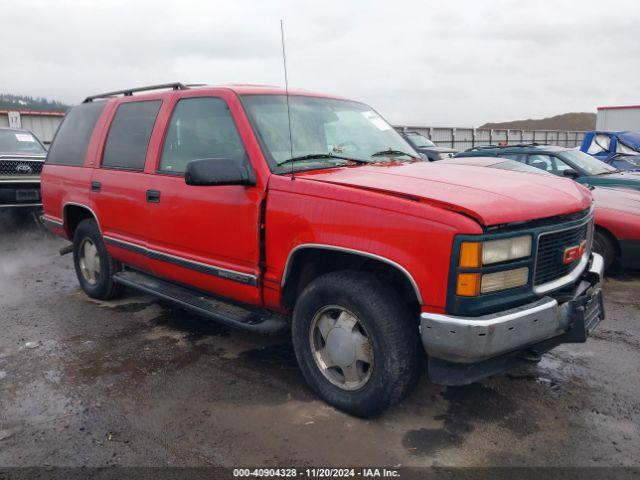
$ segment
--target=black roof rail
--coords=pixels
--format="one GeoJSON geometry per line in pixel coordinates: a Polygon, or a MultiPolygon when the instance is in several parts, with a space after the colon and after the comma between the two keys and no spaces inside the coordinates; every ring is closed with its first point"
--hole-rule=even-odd
{"type": "Polygon", "coordinates": [[[113,97],[117,95],[130,96],[134,93],[148,91],[163,89],[184,90],[189,88],[189,87],[179,82],[175,82],[173,83],[161,84],[129,89],[122,90],[110,92],[105,93],[86,97],[83,103],[88,103],[93,101],[97,99],[113,97]]]}

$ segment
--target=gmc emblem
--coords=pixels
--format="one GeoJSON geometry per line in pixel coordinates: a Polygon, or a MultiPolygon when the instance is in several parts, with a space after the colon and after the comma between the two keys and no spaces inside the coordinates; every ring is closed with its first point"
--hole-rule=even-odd
{"type": "Polygon", "coordinates": [[[580,259],[584,253],[586,249],[586,245],[587,243],[585,239],[578,245],[574,246],[565,248],[563,255],[563,264],[569,264],[574,262],[580,259]]]}
{"type": "Polygon", "coordinates": [[[25,164],[18,164],[15,169],[17,173],[24,174],[28,174],[32,172],[32,168],[29,165],[25,164]]]}

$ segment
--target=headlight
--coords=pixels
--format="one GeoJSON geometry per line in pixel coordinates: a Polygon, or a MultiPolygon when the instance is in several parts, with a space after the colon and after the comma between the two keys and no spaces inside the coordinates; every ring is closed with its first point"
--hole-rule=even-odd
{"type": "MultiPolygon", "coordinates": [[[[477,269],[489,265],[530,257],[532,252],[532,235],[522,235],[521,236],[496,240],[491,240],[483,242],[462,242],[460,249],[459,267],[477,269]]],[[[461,296],[475,296],[523,286],[528,283],[529,271],[528,266],[514,269],[490,273],[474,272],[458,272],[456,286],[456,295],[461,296]]]]}
{"type": "Polygon", "coordinates": [[[478,273],[459,273],[457,278],[456,293],[459,296],[473,296],[505,290],[526,285],[528,283],[529,271],[528,266],[515,269],[484,274],[478,273]]]}
{"type": "Polygon", "coordinates": [[[531,255],[532,237],[529,235],[524,236],[498,240],[494,240],[483,243],[482,254],[482,261],[484,265],[496,263],[528,257],[531,255]]]}
{"type": "Polygon", "coordinates": [[[529,267],[525,267],[516,269],[503,271],[482,275],[480,293],[489,293],[521,286],[526,285],[528,281],[529,271],[529,267]]]}
{"type": "Polygon", "coordinates": [[[531,255],[532,243],[532,237],[529,235],[522,236],[483,242],[463,242],[461,246],[459,267],[476,268],[487,265],[529,257],[531,255]]]}

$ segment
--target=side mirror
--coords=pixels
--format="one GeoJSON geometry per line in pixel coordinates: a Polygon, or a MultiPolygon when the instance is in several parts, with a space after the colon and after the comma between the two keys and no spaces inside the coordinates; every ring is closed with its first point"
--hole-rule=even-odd
{"type": "Polygon", "coordinates": [[[570,168],[563,171],[563,175],[566,177],[574,179],[578,178],[581,175],[575,170],[570,168]]]}
{"type": "Polygon", "coordinates": [[[185,173],[185,184],[195,186],[212,186],[235,185],[255,185],[255,176],[253,171],[249,165],[239,165],[236,161],[226,158],[209,158],[190,161],[187,165],[185,173]]]}

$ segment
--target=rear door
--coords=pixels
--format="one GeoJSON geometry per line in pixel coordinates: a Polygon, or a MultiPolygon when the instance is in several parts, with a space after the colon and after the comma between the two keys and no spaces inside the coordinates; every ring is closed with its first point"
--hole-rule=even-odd
{"type": "Polygon", "coordinates": [[[260,303],[261,298],[258,286],[260,255],[260,208],[265,189],[255,186],[190,186],[185,183],[184,172],[190,160],[226,158],[242,164],[250,164],[249,159],[237,127],[236,117],[240,116],[238,102],[231,93],[220,92],[220,96],[175,95],[172,113],[157,155],[156,171],[149,187],[155,196],[154,201],[147,203],[147,223],[150,229],[149,246],[153,259],[153,270],[158,276],[226,297],[253,304],[260,303]],[[233,112],[228,103],[235,101],[233,112]]]}
{"type": "Polygon", "coordinates": [[[144,172],[149,140],[163,101],[159,99],[124,101],[117,106],[104,141],[100,163],[94,169],[91,184],[92,195],[107,247],[114,257],[130,265],[149,270],[149,260],[146,249],[147,245],[148,222],[146,216],[146,192],[149,188],[150,176],[144,172]]]}

